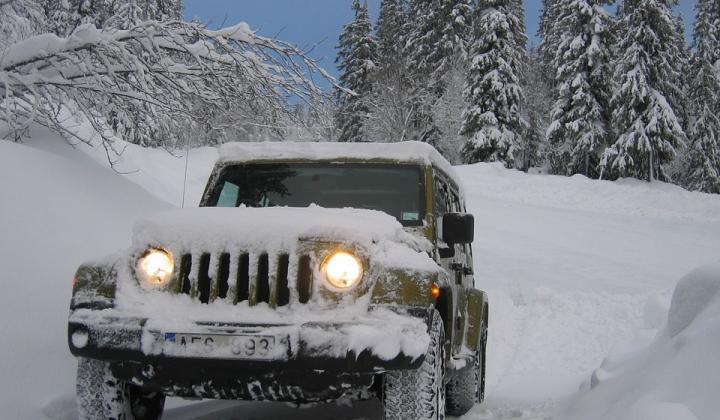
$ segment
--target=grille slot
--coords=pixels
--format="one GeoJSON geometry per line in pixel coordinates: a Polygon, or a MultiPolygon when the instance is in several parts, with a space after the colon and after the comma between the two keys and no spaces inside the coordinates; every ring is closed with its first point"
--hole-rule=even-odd
{"type": "Polygon", "coordinates": [[[266,302],[264,303],[269,303],[270,299],[269,272],[269,263],[267,254],[261,254],[257,266],[257,271],[256,296],[255,303],[266,302]]]}
{"type": "Polygon", "coordinates": [[[304,255],[300,257],[298,265],[297,281],[298,301],[301,303],[306,303],[310,300],[312,284],[312,277],[311,260],[310,256],[304,255]]]}
{"type": "Polygon", "coordinates": [[[230,253],[222,253],[218,262],[217,277],[217,289],[215,289],[217,292],[215,297],[218,297],[222,299],[226,298],[229,288],[230,259],[230,253]]]}
{"type": "Polygon", "coordinates": [[[197,254],[182,254],[177,273],[178,286],[173,290],[185,294],[202,303],[209,303],[217,299],[232,299],[233,305],[245,301],[251,306],[263,302],[273,307],[287,306],[293,301],[306,304],[309,300],[311,280],[310,257],[304,256],[291,267],[291,258],[289,254],[270,255],[266,253],[256,254],[242,253],[235,255],[225,252],[214,254],[207,253],[197,254]],[[291,285],[289,279],[293,277],[298,279],[297,283],[291,285]],[[297,288],[291,292],[290,287],[297,288]]]}
{"type": "Polygon", "coordinates": [[[192,256],[189,254],[184,254],[181,259],[179,275],[180,288],[180,292],[184,294],[190,294],[191,288],[191,283],[189,278],[192,267],[192,256]]]}
{"type": "Polygon", "coordinates": [[[211,279],[209,273],[211,255],[209,253],[205,253],[201,255],[200,259],[197,283],[197,295],[199,295],[199,300],[203,303],[208,303],[210,297],[211,279]]]}
{"type": "Polygon", "coordinates": [[[289,256],[288,254],[283,254],[279,256],[277,271],[276,290],[276,305],[279,307],[289,304],[290,298],[290,293],[288,285],[289,256]]]}
{"type": "Polygon", "coordinates": [[[237,277],[237,289],[235,298],[234,303],[245,301],[249,300],[249,254],[242,254],[239,261],[237,277]]]}

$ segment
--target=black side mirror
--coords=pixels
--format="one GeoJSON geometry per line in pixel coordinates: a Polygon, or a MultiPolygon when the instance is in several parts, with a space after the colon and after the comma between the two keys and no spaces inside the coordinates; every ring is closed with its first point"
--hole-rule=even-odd
{"type": "Polygon", "coordinates": [[[472,214],[464,213],[448,213],[443,216],[442,225],[442,239],[448,244],[468,244],[473,242],[474,238],[474,217],[472,214]]]}

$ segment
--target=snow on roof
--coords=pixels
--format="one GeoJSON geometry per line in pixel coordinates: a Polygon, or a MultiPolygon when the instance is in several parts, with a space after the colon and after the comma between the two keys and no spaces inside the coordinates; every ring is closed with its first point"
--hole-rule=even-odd
{"type": "Polygon", "coordinates": [[[346,143],[324,142],[235,142],[222,145],[218,162],[245,162],[263,160],[284,160],[307,159],[327,160],[362,159],[378,159],[401,162],[417,162],[436,166],[458,181],[450,163],[430,144],[414,141],[405,142],[385,143],[346,143]]]}

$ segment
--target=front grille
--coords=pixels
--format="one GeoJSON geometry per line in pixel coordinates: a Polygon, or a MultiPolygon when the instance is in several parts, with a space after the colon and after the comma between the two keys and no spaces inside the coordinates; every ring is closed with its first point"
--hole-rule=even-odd
{"type": "Polygon", "coordinates": [[[251,306],[263,302],[273,307],[285,306],[295,302],[305,304],[311,299],[312,289],[312,280],[311,257],[304,255],[298,258],[285,253],[274,255],[263,253],[258,254],[242,253],[235,255],[226,252],[218,253],[182,254],[177,275],[177,292],[189,295],[202,303],[208,303],[220,299],[228,300],[235,304],[246,301],[251,306]]]}

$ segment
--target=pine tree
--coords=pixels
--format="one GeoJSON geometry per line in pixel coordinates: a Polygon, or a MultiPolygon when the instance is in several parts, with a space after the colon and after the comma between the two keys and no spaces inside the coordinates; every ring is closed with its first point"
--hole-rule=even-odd
{"type": "Polygon", "coordinates": [[[406,38],[404,31],[406,27],[407,17],[407,0],[382,0],[380,7],[376,28],[376,34],[378,46],[378,53],[379,61],[384,68],[393,65],[397,62],[402,60],[404,53],[404,45],[406,38]]]}
{"type": "Polygon", "coordinates": [[[362,3],[358,0],[354,0],[353,7],[355,18],[351,23],[345,25],[339,39],[337,61],[340,72],[340,84],[344,89],[337,92],[339,104],[336,116],[336,121],[340,132],[338,140],[346,142],[356,142],[364,140],[363,126],[368,117],[369,109],[367,103],[367,99],[372,90],[372,75],[375,70],[377,58],[377,43],[372,34],[372,26],[369,16],[367,2],[362,3]]]}
{"type": "Polygon", "coordinates": [[[525,56],[524,40],[517,40],[515,34],[520,32],[521,24],[517,15],[517,3],[513,0],[481,0],[474,17],[474,40],[469,52],[471,62],[467,80],[465,94],[469,107],[464,113],[464,123],[461,131],[468,139],[462,149],[465,162],[490,161],[502,161],[508,167],[513,167],[518,149],[526,125],[521,116],[521,106],[523,97],[519,79],[525,56]]]}
{"type": "Polygon", "coordinates": [[[688,154],[688,171],[686,184],[689,189],[712,193],[720,194],[720,69],[714,67],[720,62],[720,2],[713,0],[699,0],[696,6],[696,20],[694,28],[695,54],[693,60],[690,99],[691,106],[694,117],[689,130],[690,146],[688,154]]]}
{"type": "Polygon", "coordinates": [[[558,3],[557,21],[558,47],[551,67],[557,69],[555,83],[557,96],[552,109],[552,121],[547,131],[547,138],[550,149],[549,159],[552,172],[565,175],[582,174],[589,177],[598,177],[598,164],[606,146],[609,113],[611,44],[609,31],[612,21],[604,8],[611,0],[563,0],[558,3]]]}
{"type": "Polygon", "coordinates": [[[678,63],[684,63],[683,34],[678,32],[677,20],[670,9],[675,0],[626,0],[623,5],[618,34],[620,55],[616,64],[615,77],[618,87],[611,100],[612,120],[615,126],[614,142],[604,153],[601,160],[601,177],[618,177],[629,176],[651,181],[655,179],[668,180],[664,167],[675,158],[676,150],[684,144],[685,136],[675,96],[680,90],[678,63]]]}
{"type": "Polygon", "coordinates": [[[467,59],[469,45],[472,32],[472,0],[440,0],[439,21],[435,28],[439,28],[438,40],[432,48],[428,60],[430,67],[430,80],[436,84],[437,94],[442,95],[445,89],[445,78],[454,64],[467,59]]]}
{"type": "Polygon", "coordinates": [[[413,113],[413,90],[412,79],[408,73],[409,68],[405,45],[407,37],[405,30],[409,28],[407,24],[407,0],[382,0],[375,31],[378,45],[378,53],[377,66],[373,79],[373,89],[369,100],[370,104],[370,115],[364,126],[369,141],[402,141],[412,137],[411,117],[413,113]]]}
{"type": "Polygon", "coordinates": [[[437,146],[442,134],[436,124],[432,110],[432,105],[442,93],[442,85],[430,77],[434,71],[434,60],[438,57],[433,52],[440,38],[439,0],[410,0],[409,4],[407,26],[405,30],[407,37],[405,48],[408,61],[408,72],[412,83],[411,90],[411,101],[410,106],[412,110],[411,123],[413,129],[410,138],[428,143],[437,146]]]}
{"type": "Polygon", "coordinates": [[[539,52],[544,71],[548,80],[554,81],[557,69],[553,67],[557,50],[558,52],[559,38],[559,33],[557,24],[559,15],[559,8],[561,0],[543,0],[543,7],[539,25],[539,34],[541,37],[541,43],[539,48],[539,52]]]}
{"type": "Polygon", "coordinates": [[[531,45],[528,50],[528,63],[521,78],[521,83],[524,97],[523,118],[528,124],[519,147],[520,152],[516,158],[516,166],[520,169],[527,172],[530,168],[542,165],[545,153],[545,135],[546,129],[549,124],[549,115],[548,111],[552,106],[552,90],[551,85],[545,75],[539,49],[531,45]]]}

